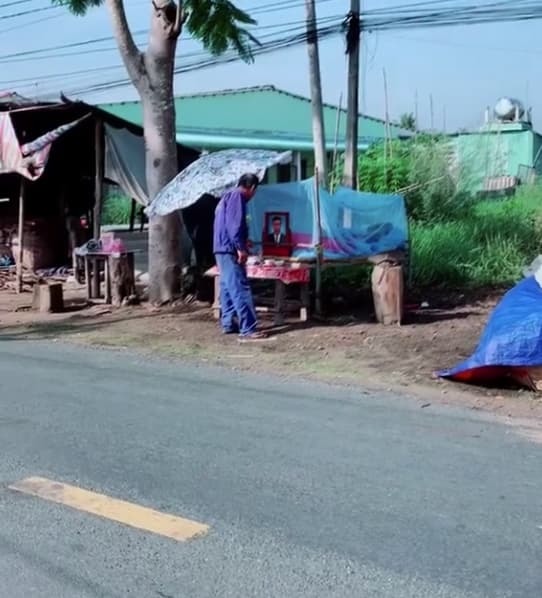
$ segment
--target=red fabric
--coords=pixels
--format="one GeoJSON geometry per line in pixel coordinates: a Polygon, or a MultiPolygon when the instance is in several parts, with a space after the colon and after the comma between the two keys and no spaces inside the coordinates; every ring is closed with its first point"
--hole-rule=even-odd
{"type": "MultiPolygon", "coordinates": [[[[303,266],[293,268],[290,266],[277,266],[255,265],[247,265],[247,274],[248,278],[256,279],[279,280],[286,284],[297,283],[308,283],[310,280],[310,268],[303,266]]],[[[215,266],[205,273],[209,276],[214,276],[218,275],[218,268],[215,266]]]]}

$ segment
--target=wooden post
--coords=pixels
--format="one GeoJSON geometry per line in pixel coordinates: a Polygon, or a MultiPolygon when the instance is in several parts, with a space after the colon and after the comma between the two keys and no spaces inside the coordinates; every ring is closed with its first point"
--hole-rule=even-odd
{"type": "Polygon", "coordinates": [[[93,220],[93,237],[99,240],[101,233],[101,219],[103,196],[104,153],[104,130],[102,120],[96,116],[95,125],[95,198],[93,220]]]}
{"type": "Polygon", "coordinates": [[[327,177],[327,161],[325,127],[321,79],[318,39],[318,33],[316,13],[316,4],[315,0],[305,0],[306,14],[306,23],[307,45],[309,64],[309,77],[311,97],[312,115],[312,125],[315,163],[322,186],[327,186],[328,182],[327,177]]]}
{"type": "Polygon", "coordinates": [[[16,287],[17,293],[21,293],[23,289],[23,281],[24,233],[25,206],[26,184],[26,179],[21,175],[19,202],[18,225],[18,255],[16,271],[16,287]]]}
{"type": "Polygon", "coordinates": [[[284,324],[285,318],[284,314],[285,310],[285,302],[286,288],[284,283],[280,280],[275,280],[275,286],[274,309],[274,324],[277,326],[281,326],[284,324]]]}
{"type": "Polygon", "coordinates": [[[319,182],[318,171],[316,168],[315,179],[315,186],[314,190],[315,198],[315,212],[317,231],[315,247],[316,251],[315,288],[315,311],[317,315],[321,315],[322,311],[322,298],[321,294],[322,288],[322,259],[323,255],[322,240],[321,218],[320,201],[320,187],[319,182]]]}
{"type": "Polygon", "coordinates": [[[335,131],[334,142],[333,155],[332,159],[331,172],[334,173],[337,164],[338,144],[341,117],[342,109],[342,100],[343,94],[342,96],[342,92],[339,97],[339,102],[337,110],[335,131]]]}
{"type": "Polygon", "coordinates": [[[295,154],[295,158],[296,180],[301,182],[302,178],[302,161],[301,152],[297,151],[295,154]]]}
{"type": "Polygon", "coordinates": [[[309,318],[310,298],[310,293],[309,284],[303,283],[300,289],[300,298],[301,302],[300,313],[300,322],[307,322],[309,318]]]}
{"type": "Polygon", "coordinates": [[[133,232],[135,225],[136,210],[137,208],[136,200],[132,197],[131,204],[131,208],[130,217],[129,228],[130,232],[133,232]]]}
{"type": "Polygon", "coordinates": [[[43,284],[35,284],[33,290],[33,301],[32,305],[33,309],[42,313],[58,313],[62,312],[64,308],[63,295],[63,287],[61,283],[43,284]]]}
{"type": "MultiPolygon", "coordinates": [[[[393,158],[393,150],[391,128],[389,113],[388,89],[386,69],[384,67],[383,70],[384,98],[385,104],[385,133],[386,145],[389,150],[389,155],[390,159],[393,158]]],[[[386,152],[387,155],[387,149],[386,152]]]]}
{"type": "Polygon", "coordinates": [[[212,307],[214,319],[219,320],[220,318],[220,313],[221,309],[220,302],[220,276],[218,273],[214,278],[214,299],[212,307]]]}

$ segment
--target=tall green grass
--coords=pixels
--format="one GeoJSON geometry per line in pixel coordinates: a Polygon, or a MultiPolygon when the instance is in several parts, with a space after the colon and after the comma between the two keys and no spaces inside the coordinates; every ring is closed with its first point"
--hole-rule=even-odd
{"type": "Polygon", "coordinates": [[[483,286],[504,285],[513,283],[521,277],[522,271],[542,250],[542,187],[531,187],[523,190],[511,199],[481,202],[472,207],[468,214],[460,219],[447,222],[413,224],[411,231],[413,282],[416,286],[483,286]]]}

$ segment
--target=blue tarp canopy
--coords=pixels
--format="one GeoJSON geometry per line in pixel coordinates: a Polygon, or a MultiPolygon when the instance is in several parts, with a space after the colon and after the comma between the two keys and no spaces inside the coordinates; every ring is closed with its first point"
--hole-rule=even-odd
{"type": "MultiPolygon", "coordinates": [[[[362,258],[387,252],[405,250],[408,239],[408,225],[404,198],[399,195],[387,195],[358,192],[347,188],[340,188],[333,194],[321,189],[319,196],[322,238],[325,259],[331,260],[362,258]]],[[[312,259],[316,257],[315,245],[318,239],[317,206],[314,179],[304,181],[261,186],[248,206],[250,237],[255,240],[261,239],[266,214],[288,212],[294,248],[292,256],[300,259],[312,259]]]]}

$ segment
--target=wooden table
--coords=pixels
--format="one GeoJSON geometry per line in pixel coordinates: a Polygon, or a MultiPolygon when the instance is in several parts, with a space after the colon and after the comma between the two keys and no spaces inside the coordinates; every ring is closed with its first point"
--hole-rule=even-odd
{"type": "MultiPolygon", "coordinates": [[[[305,265],[295,265],[288,264],[283,266],[246,265],[248,279],[274,281],[275,285],[274,306],[274,321],[277,326],[284,323],[286,307],[286,286],[294,284],[299,285],[300,291],[299,321],[306,322],[309,317],[310,294],[309,290],[310,278],[310,267],[305,265]]],[[[220,319],[220,277],[218,268],[215,266],[205,272],[205,276],[214,277],[214,291],[213,314],[215,319],[220,319]]]]}
{"type": "Polygon", "coordinates": [[[120,304],[125,297],[135,293],[135,283],[134,252],[129,251],[118,253],[94,252],[78,256],[84,263],[86,294],[88,300],[103,300],[107,304],[116,303],[120,304]],[[104,276],[104,293],[101,292],[101,274],[103,270],[104,276]]]}

